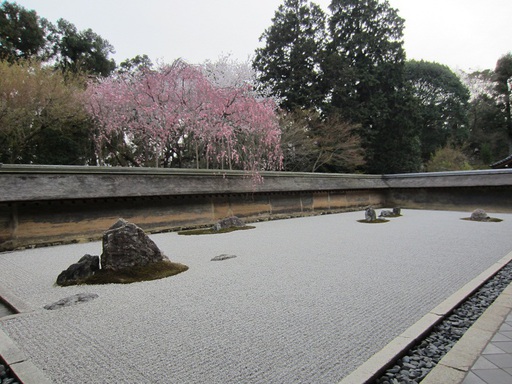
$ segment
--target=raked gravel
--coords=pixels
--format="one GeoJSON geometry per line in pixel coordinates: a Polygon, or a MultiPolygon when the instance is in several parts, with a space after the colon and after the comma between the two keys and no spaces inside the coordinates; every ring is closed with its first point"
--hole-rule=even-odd
{"type": "Polygon", "coordinates": [[[364,224],[356,221],[365,217],[363,212],[348,213],[257,223],[255,229],[215,235],[181,236],[175,233],[152,235],[153,239],[171,260],[189,265],[190,269],[180,275],[156,281],[122,285],[54,287],[55,276],[86,253],[99,254],[102,250],[99,242],[20,251],[0,254],[0,284],[36,311],[0,319],[0,326],[54,383],[124,383],[336,383],[449,296],[512,250],[512,214],[489,214],[504,220],[500,223],[482,223],[459,220],[469,212],[403,210],[403,216],[382,224],[364,224]],[[81,292],[99,294],[98,298],[87,303],[51,311],[43,309],[45,305],[81,292]],[[237,255],[231,259],[212,263],[211,258],[223,254],[237,255]]]}

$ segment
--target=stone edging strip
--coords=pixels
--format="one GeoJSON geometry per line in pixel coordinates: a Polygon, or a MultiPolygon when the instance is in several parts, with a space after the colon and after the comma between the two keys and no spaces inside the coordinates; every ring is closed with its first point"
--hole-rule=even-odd
{"type": "MultiPolygon", "coordinates": [[[[453,294],[388,344],[381,350],[375,354],[363,364],[339,382],[339,384],[364,384],[369,383],[378,378],[395,361],[407,352],[414,345],[431,331],[431,329],[451,313],[455,308],[465,300],[501,269],[512,260],[512,251],[453,294]]],[[[445,376],[437,376],[437,379],[433,381],[425,381],[436,372],[433,371],[441,364],[452,371],[461,370],[458,366],[454,365],[450,366],[450,360],[444,361],[450,353],[450,351],[425,378],[421,383],[437,383],[442,382],[446,384],[450,383],[452,384],[459,383],[459,381],[446,381],[445,376]],[[444,380],[439,381],[440,377],[444,380]]],[[[494,329],[492,329],[482,319],[483,329],[489,329],[492,334],[487,341],[491,339],[501,322],[494,329]]],[[[456,344],[452,350],[459,344],[466,335],[480,320],[487,312],[487,310],[456,344]]],[[[467,369],[461,374],[463,378],[478,356],[476,356],[467,369]]],[[[504,292],[510,292],[509,287],[501,294],[510,299],[509,295],[504,292]]],[[[482,351],[486,344],[484,344],[482,348],[478,350],[478,354],[482,351]]],[[[507,316],[508,312],[501,319],[501,321],[507,316]]],[[[467,361],[464,366],[468,364],[467,361]]]]}
{"type": "Polygon", "coordinates": [[[13,294],[7,289],[0,284],[0,301],[10,308],[14,313],[24,313],[31,312],[34,310],[29,307],[26,303],[13,294]]]}
{"type": "MultiPolygon", "coordinates": [[[[6,333],[0,330],[0,355],[17,379],[24,384],[52,384],[44,375],[41,370],[34,365],[27,357],[24,353],[6,333]]],[[[0,300],[16,313],[12,315],[3,317],[0,321],[16,316],[33,311],[29,306],[4,287],[0,286],[0,300]]]]}
{"type": "Polygon", "coordinates": [[[441,382],[445,384],[460,384],[487,345],[508,315],[512,309],[512,284],[507,287],[493,303],[480,317],[464,334],[461,338],[424,379],[421,384],[436,384],[441,382]]]}
{"type": "Polygon", "coordinates": [[[11,339],[0,329],[0,355],[7,365],[8,365],[12,372],[22,384],[52,384],[43,374],[42,371],[29,361],[25,355],[11,339]]]}

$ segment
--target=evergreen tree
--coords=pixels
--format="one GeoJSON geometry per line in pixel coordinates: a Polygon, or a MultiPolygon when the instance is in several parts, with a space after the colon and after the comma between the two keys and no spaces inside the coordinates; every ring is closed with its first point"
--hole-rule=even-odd
{"type": "Polygon", "coordinates": [[[75,25],[63,19],[59,19],[56,26],[50,26],[51,32],[49,39],[53,44],[54,55],[57,62],[56,66],[64,71],[75,73],[84,72],[103,76],[105,77],[112,73],[116,67],[114,60],[109,58],[110,53],[115,53],[114,47],[107,41],[90,29],[82,31],[78,31],[75,25]]]}
{"type": "Polygon", "coordinates": [[[260,40],[265,41],[265,46],[256,50],[256,56],[253,63],[254,67],[260,74],[259,79],[270,88],[274,96],[281,98],[281,106],[290,111],[297,108],[307,109],[321,105],[324,98],[322,87],[322,79],[321,66],[326,36],[325,27],[325,14],[319,6],[306,0],[285,0],[275,13],[272,26],[265,31],[260,40]]]}
{"type": "Polygon", "coordinates": [[[328,24],[331,38],[328,48],[328,57],[324,64],[324,69],[330,89],[331,109],[350,121],[362,125],[361,133],[366,150],[368,171],[387,173],[415,171],[419,168],[420,161],[414,106],[409,99],[412,95],[404,80],[405,52],[403,48],[403,37],[404,21],[386,0],[333,0],[330,6],[332,14],[328,24]]]}
{"type": "Polygon", "coordinates": [[[0,5],[0,60],[6,60],[12,62],[21,59],[26,59],[34,57],[41,54],[46,44],[46,20],[40,19],[36,12],[32,10],[29,11],[19,6],[15,3],[10,3],[6,1],[0,5]]]}
{"type": "Polygon", "coordinates": [[[512,110],[511,106],[512,100],[512,53],[508,53],[500,58],[497,63],[495,71],[496,77],[496,91],[501,98],[501,102],[505,116],[506,126],[506,131],[508,136],[509,152],[512,155],[512,110]]]}

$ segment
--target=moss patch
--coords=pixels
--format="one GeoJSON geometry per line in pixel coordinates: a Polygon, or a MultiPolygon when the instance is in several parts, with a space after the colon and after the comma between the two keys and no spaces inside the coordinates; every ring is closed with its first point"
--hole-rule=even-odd
{"type": "Polygon", "coordinates": [[[389,220],[383,219],[377,219],[373,221],[367,221],[364,219],[360,220],[356,220],[361,223],[372,224],[376,224],[389,222],[389,220]]]}
{"type": "Polygon", "coordinates": [[[494,218],[490,217],[486,220],[473,220],[469,217],[468,218],[464,218],[460,219],[463,220],[475,222],[502,222],[503,220],[498,218],[494,218]]]}
{"type": "Polygon", "coordinates": [[[217,231],[212,229],[213,228],[203,228],[190,230],[180,231],[177,233],[180,235],[200,235],[217,234],[233,232],[235,231],[242,230],[254,229],[256,227],[252,226],[245,226],[243,227],[231,227],[223,229],[217,231]]]}
{"type": "Polygon", "coordinates": [[[181,264],[168,261],[161,261],[149,265],[116,271],[106,270],[101,269],[92,276],[75,284],[66,284],[69,285],[90,284],[88,285],[117,283],[118,284],[127,284],[137,282],[155,280],[175,275],[188,270],[188,266],[181,264]]]}

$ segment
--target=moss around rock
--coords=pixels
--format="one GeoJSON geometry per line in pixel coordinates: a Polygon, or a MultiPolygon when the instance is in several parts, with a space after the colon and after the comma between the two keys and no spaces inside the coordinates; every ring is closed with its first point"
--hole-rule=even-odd
{"type": "Polygon", "coordinates": [[[475,220],[470,217],[466,217],[468,218],[462,218],[462,220],[477,222],[491,222],[498,223],[496,222],[501,222],[504,220],[497,218],[489,217],[485,220],[475,220]]]}
{"type": "Polygon", "coordinates": [[[463,218],[463,220],[473,221],[480,222],[501,222],[502,220],[497,218],[493,218],[488,216],[485,210],[481,209],[475,209],[469,218],[463,218]]]}
{"type": "Polygon", "coordinates": [[[160,279],[175,275],[188,270],[188,266],[170,261],[161,261],[142,266],[138,266],[116,271],[99,269],[95,274],[80,282],[79,284],[108,284],[110,283],[125,284],[144,281],[148,281],[160,279]]]}
{"type": "Polygon", "coordinates": [[[360,220],[356,220],[361,223],[372,224],[377,224],[389,222],[389,220],[377,218],[378,219],[376,219],[372,221],[368,221],[364,219],[360,220]]]}

